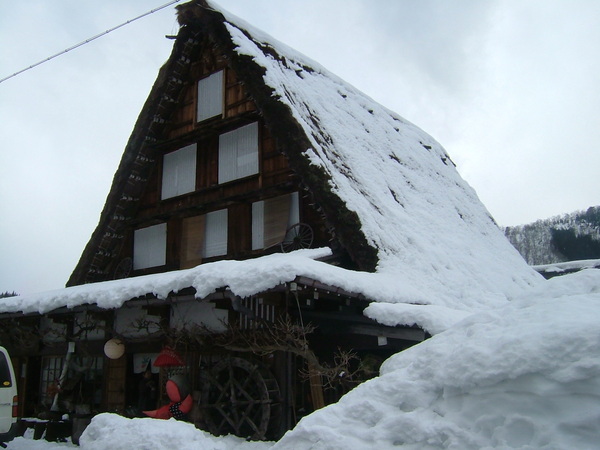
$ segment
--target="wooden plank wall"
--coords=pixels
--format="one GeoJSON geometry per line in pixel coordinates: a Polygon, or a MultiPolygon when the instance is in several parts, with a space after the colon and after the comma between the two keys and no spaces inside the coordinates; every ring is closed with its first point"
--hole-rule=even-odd
{"type": "MultiPolygon", "coordinates": [[[[298,179],[290,168],[287,160],[258,113],[256,106],[233,70],[227,66],[227,62],[215,49],[205,44],[205,49],[197,62],[193,63],[189,79],[181,94],[178,107],[166,128],[164,139],[157,147],[157,156],[154,170],[148,182],[136,216],[131,223],[131,229],[166,221],[168,222],[167,265],[161,269],[155,268],[150,271],[180,269],[194,263],[181,256],[183,222],[186,218],[225,208],[229,210],[228,232],[229,238],[227,258],[241,258],[257,254],[251,250],[251,208],[252,202],[300,190],[298,186],[298,179]],[[219,135],[247,124],[253,121],[259,121],[259,150],[260,163],[259,174],[218,185],[218,159],[219,135]],[[193,142],[197,143],[197,167],[195,192],[161,201],[162,155],[188,145],[193,142]],[[197,85],[199,80],[219,70],[224,70],[224,115],[196,123],[197,85]]],[[[300,191],[300,219],[312,224],[319,243],[328,240],[320,238],[327,235],[320,216],[315,214],[300,191]]],[[[132,242],[128,239],[118,259],[132,255],[132,242]]]]}
{"type": "Polygon", "coordinates": [[[104,402],[108,411],[117,411],[122,412],[125,408],[125,388],[126,380],[127,358],[125,355],[120,358],[115,360],[105,358],[105,369],[104,402]]]}
{"type": "Polygon", "coordinates": [[[252,100],[248,96],[242,84],[238,79],[233,69],[226,69],[225,98],[225,118],[229,118],[234,117],[240,114],[256,110],[256,106],[252,100]]]}
{"type": "Polygon", "coordinates": [[[194,131],[205,125],[196,121],[197,84],[200,79],[220,70],[225,70],[224,101],[224,111],[223,118],[228,119],[256,110],[256,104],[249,98],[243,85],[239,80],[234,70],[227,67],[227,63],[224,57],[216,55],[212,49],[205,47],[199,61],[192,64],[189,79],[185,81],[185,85],[178,100],[179,105],[169,122],[164,139],[173,139],[194,131]]]}

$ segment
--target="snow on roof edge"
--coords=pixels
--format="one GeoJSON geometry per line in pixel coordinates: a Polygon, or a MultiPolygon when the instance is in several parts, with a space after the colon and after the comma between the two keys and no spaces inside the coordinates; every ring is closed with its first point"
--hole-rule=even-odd
{"type": "Polygon", "coordinates": [[[401,276],[348,270],[317,260],[332,255],[329,248],[299,250],[285,254],[274,254],[244,261],[225,260],[202,264],[194,268],[169,272],[75,286],[62,289],[21,296],[5,298],[0,301],[0,313],[45,314],[60,308],[72,308],[85,305],[95,305],[102,309],[117,309],[126,302],[149,294],[161,299],[190,287],[196,289],[196,298],[202,299],[221,288],[228,288],[235,296],[246,297],[257,294],[298,278],[303,277],[364,297],[373,303],[364,311],[366,316],[386,326],[407,325],[416,325],[433,334],[443,331],[473,312],[507,302],[506,296],[474,295],[472,299],[445,305],[429,304],[430,300],[416,290],[401,276]]]}
{"type": "Polygon", "coordinates": [[[313,266],[318,267],[325,264],[315,260],[332,255],[329,248],[299,250],[285,254],[275,254],[242,261],[226,260],[203,264],[193,268],[74,286],[56,290],[2,299],[0,303],[0,313],[18,312],[43,314],[59,308],[94,304],[103,309],[118,308],[129,300],[147,295],[153,295],[164,300],[171,293],[192,287],[196,289],[196,298],[203,298],[221,288],[227,287],[236,295],[244,297],[272,288],[282,283],[291,281],[299,275],[310,275],[315,270],[313,266]]]}

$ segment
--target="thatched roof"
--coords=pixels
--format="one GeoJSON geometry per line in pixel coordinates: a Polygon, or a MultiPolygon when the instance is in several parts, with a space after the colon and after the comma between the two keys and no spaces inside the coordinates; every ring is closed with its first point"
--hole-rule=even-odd
{"type": "Polygon", "coordinates": [[[72,285],[93,281],[95,271],[101,271],[119,247],[123,225],[135,212],[136,204],[155,159],[152,148],[164,125],[161,121],[173,111],[184,79],[201,46],[208,42],[221,52],[238,75],[291,166],[311,193],[342,245],[362,270],[394,274],[420,299],[442,295],[463,296],[482,289],[488,292],[507,291],[533,283],[538,279],[505,238],[470,186],[461,178],[447,153],[431,136],[374,101],[318,64],[239,19],[204,2],[191,2],[178,7],[181,27],[170,58],[161,70],[129,140],[98,225],[68,283],[72,285]]]}

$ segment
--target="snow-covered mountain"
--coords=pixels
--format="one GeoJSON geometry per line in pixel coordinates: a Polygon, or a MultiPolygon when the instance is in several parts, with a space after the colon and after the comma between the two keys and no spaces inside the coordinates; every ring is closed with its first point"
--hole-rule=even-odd
{"type": "Polygon", "coordinates": [[[530,224],[508,227],[504,229],[506,236],[513,245],[530,265],[542,265],[575,260],[596,259],[600,258],[600,206],[593,206],[584,211],[579,211],[536,221],[530,224]]]}

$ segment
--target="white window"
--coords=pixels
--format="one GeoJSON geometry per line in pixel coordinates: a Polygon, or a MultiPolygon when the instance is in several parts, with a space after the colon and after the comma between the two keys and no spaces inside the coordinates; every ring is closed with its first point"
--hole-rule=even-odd
{"type": "Polygon", "coordinates": [[[164,155],[163,160],[163,165],[162,188],[161,198],[166,199],[195,191],[196,183],[196,168],[197,148],[196,144],[192,144],[178,150],[164,155]]]}
{"type": "Polygon", "coordinates": [[[228,222],[228,209],[224,209],[206,214],[205,219],[205,234],[202,257],[205,258],[217,256],[227,255],[228,222]]]}
{"type": "Polygon", "coordinates": [[[255,174],[259,172],[258,155],[258,123],[256,122],[223,134],[219,138],[219,165],[218,169],[219,183],[223,183],[255,174]]]}
{"type": "Polygon", "coordinates": [[[298,192],[293,193],[253,203],[252,208],[252,249],[255,250],[266,248],[279,244],[284,240],[287,229],[291,226],[299,222],[299,203],[298,192]]]}
{"type": "Polygon", "coordinates": [[[161,266],[166,264],[166,249],[167,227],[166,223],[156,225],[136,230],[134,231],[134,249],[133,266],[134,270],[143,269],[153,267],[161,266]]]}
{"type": "Polygon", "coordinates": [[[222,115],[223,109],[223,71],[220,71],[198,81],[198,87],[197,120],[198,122],[217,116],[222,115]]]}
{"type": "Polygon", "coordinates": [[[202,263],[203,258],[226,255],[227,253],[227,241],[228,213],[227,209],[225,209],[198,216],[190,217],[183,220],[182,225],[181,258],[180,264],[182,268],[188,268],[196,266],[202,263]]]}

